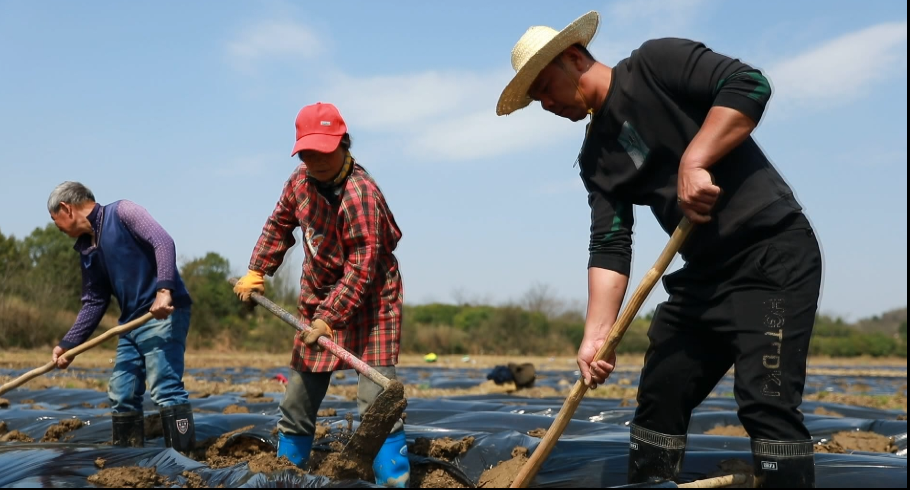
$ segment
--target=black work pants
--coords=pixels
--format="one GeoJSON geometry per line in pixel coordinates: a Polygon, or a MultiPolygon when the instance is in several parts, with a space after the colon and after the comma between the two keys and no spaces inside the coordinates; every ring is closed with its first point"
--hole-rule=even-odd
{"type": "Polygon", "coordinates": [[[677,435],[686,434],[692,411],[709,395],[731,366],[735,368],[734,391],[740,421],[752,438],[779,441],[808,440],[810,436],[799,410],[805,382],[808,350],[821,287],[822,259],[817,241],[808,220],[798,213],[773,231],[735,252],[696,263],[690,262],[678,271],[665,277],[663,283],[670,297],[657,308],[649,330],[650,343],[640,381],[634,424],[664,434],[677,435]]]}

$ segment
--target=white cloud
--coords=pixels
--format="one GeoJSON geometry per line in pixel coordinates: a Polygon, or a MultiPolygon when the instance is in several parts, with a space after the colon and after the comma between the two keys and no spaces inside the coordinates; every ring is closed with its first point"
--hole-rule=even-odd
{"type": "Polygon", "coordinates": [[[374,77],[358,79],[343,75],[334,75],[324,93],[340,107],[345,118],[351,126],[391,135],[397,140],[393,145],[406,155],[439,161],[468,160],[501,155],[509,152],[531,149],[564,141],[573,135],[581,139],[584,129],[544,112],[536,104],[505,118],[495,115],[495,106],[500,93],[512,75],[511,68],[488,72],[453,71],[447,72],[430,71],[403,75],[374,77]]]}
{"type": "Polygon", "coordinates": [[[403,128],[410,129],[441,118],[463,113],[467,107],[477,108],[487,105],[494,116],[495,99],[490,101],[492,87],[504,86],[507,79],[497,74],[481,74],[465,71],[452,71],[448,72],[429,71],[418,73],[372,77],[360,79],[342,75],[333,76],[326,91],[327,99],[339,101],[344,104],[344,116],[367,129],[395,132],[403,128]]]}
{"type": "Polygon", "coordinates": [[[505,117],[496,116],[493,106],[482,110],[433,124],[428,125],[415,134],[406,147],[406,151],[414,155],[425,155],[440,160],[468,160],[477,158],[498,156],[507,153],[524,151],[557,145],[565,142],[573,136],[577,137],[580,146],[584,131],[582,123],[574,124],[545,112],[534,104],[526,109],[505,117]]]}
{"type": "Polygon", "coordinates": [[[777,104],[789,109],[809,106],[822,107],[859,98],[869,92],[873,84],[896,73],[902,73],[906,76],[907,21],[902,22],[883,23],[841,36],[789,59],[771,65],[766,71],[773,84],[777,104]]]}
{"type": "Polygon", "coordinates": [[[276,57],[303,59],[311,59],[321,54],[325,46],[317,34],[307,27],[297,23],[285,21],[264,21],[253,25],[244,30],[236,39],[228,43],[227,50],[229,56],[239,68],[245,68],[254,62],[264,59],[276,57]]]}

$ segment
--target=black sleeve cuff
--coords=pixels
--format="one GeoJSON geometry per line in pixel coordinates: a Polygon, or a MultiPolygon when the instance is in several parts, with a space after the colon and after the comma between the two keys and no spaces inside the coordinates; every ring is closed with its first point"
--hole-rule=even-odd
{"type": "Polygon", "coordinates": [[[78,343],[71,342],[63,340],[61,340],[58,344],[58,346],[68,350],[79,345],[78,343]]]}
{"type": "Polygon", "coordinates": [[[156,286],[156,290],[165,289],[172,291],[172,292],[176,290],[177,285],[175,281],[163,280],[159,280],[156,286]]]}
{"type": "Polygon", "coordinates": [[[765,108],[764,104],[760,102],[739,94],[721,91],[716,97],[713,105],[718,106],[727,107],[738,111],[746,115],[757,124],[759,123],[763,114],[765,108]]]}
{"type": "Polygon", "coordinates": [[[611,270],[623,275],[628,276],[630,275],[631,265],[631,260],[619,256],[607,254],[591,254],[589,259],[588,268],[594,267],[604,269],[611,270]]]}

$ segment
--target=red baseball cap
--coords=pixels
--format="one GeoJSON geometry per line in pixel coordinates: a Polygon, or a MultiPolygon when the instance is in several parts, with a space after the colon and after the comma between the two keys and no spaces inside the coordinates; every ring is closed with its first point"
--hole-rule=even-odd
{"type": "Polygon", "coordinates": [[[295,155],[302,150],[311,150],[323,153],[332,153],[338,146],[342,137],[347,131],[346,125],[338,110],[333,104],[318,102],[318,103],[303,107],[298,114],[296,120],[296,141],[291,156],[295,155]]]}

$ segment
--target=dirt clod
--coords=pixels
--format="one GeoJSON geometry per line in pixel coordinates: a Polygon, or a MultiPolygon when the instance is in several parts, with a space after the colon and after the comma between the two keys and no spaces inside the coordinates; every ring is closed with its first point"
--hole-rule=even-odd
{"type": "Polygon", "coordinates": [[[115,468],[103,469],[97,473],[88,477],[88,482],[102,487],[115,488],[151,488],[170,485],[168,481],[164,476],[157,474],[156,467],[117,467],[115,468]]]}
{"type": "Polygon", "coordinates": [[[414,488],[471,488],[469,486],[453,476],[444,468],[432,464],[417,466],[411,468],[410,486],[414,488]]]}
{"type": "Polygon", "coordinates": [[[332,408],[327,408],[329,409],[319,410],[317,413],[317,417],[332,417],[337,416],[337,412],[336,410],[332,408]]]}
{"type": "Polygon", "coordinates": [[[105,459],[99,457],[95,459],[94,463],[97,468],[102,469],[103,469],[106,461],[105,459]]]}
{"type": "Polygon", "coordinates": [[[722,426],[718,425],[708,431],[705,432],[706,435],[719,435],[724,436],[745,437],[749,437],[748,432],[741,426],[736,425],[732,425],[722,426]]]}
{"type": "Polygon", "coordinates": [[[315,428],[316,430],[314,440],[322,439],[326,437],[330,434],[331,430],[331,426],[327,424],[323,423],[317,423],[315,428]]]}
{"type": "Polygon", "coordinates": [[[62,436],[64,441],[73,438],[69,435],[65,436],[63,435],[69,432],[83,427],[83,422],[79,419],[64,419],[58,424],[49,427],[44,436],[39,442],[58,442],[62,436]]]}
{"type": "MultiPolygon", "coordinates": [[[[188,471],[181,472],[181,476],[185,477],[187,481],[183,486],[183,488],[210,488],[205,480],[199,475],[195,473],[188,471]]],[[[219,484],[216,488],[223,488],[223,484],[219,484]]]]}
{"type": "Polygon", "coordinates": [[[446,437],[435,439],[431,439],[420,437],[415,439],[414,444],[410,447],[410,452],[422,456],[427,456],[438,459],[449,461],[466,452],[473,444],[476,438],[469,436],[460,440],[456,440],[446,437]]]}
{"type": "Polygon", "coordinates": [[[250,413],[248,407],[235,404],[233,404],[224,408],[222,412],[224,414],[249,413],[250,413]]]}
{"type": "Polygon", "coordinates": [[[826,416],[833,417],[843,417],[843,415],[837,412],[825,409],[825,408],[820,406],[815,409],[813,413],[816,415],[826,416]]]}
{"type": "Polygon", "coordinates": [[[213,441],[209,439],[200,444],[200,449],[204,449],[204,455],[199,453],[198,449],[195,455],[197,460],[203,461],[214,469],[229,467],[247,461],[251,471],[265,473],[287,469],[301,471],[285,457],[276,458],[275,448],[270,444],[254,437],[241,434],[250,430],[255,426],[249,425],[224,434],[213,441]]]}
{"type": "Polygon", "coordinates": [[[0,437],[0,442],[18,442],[29,443],[34,442],[34,439],[23,433],[17,430],[14,430],[0,437]]]}
{"type": "Polygon", "coordinates": [[[9,400],[8,400],[4,398],[0,398],[0,409],[4,409],[9,408],[10,404],[9,400]]]}
{"type": "Polygon", "coordinates": [[[532,430],[528,432],[528,435],[532,437],[542,438],[546,436],[547,430],[548,429],[542,428],[538,428],[532,430]]]}
{"type": "Polygon", "coordinates": [[[871,432],[857,431],[842,431],[834,434],[829,442],[815,446],[815,451],[822,453],[838,453],[842,454],[854,451],[859,451],[889,453],[896,453],[897,449],[892,438],[871,432]]]}

